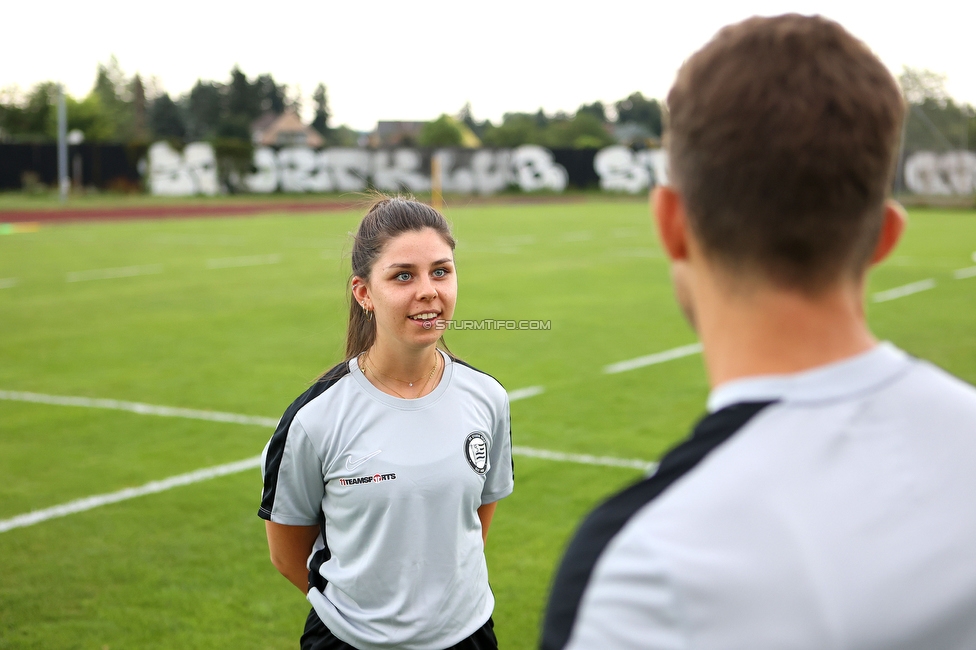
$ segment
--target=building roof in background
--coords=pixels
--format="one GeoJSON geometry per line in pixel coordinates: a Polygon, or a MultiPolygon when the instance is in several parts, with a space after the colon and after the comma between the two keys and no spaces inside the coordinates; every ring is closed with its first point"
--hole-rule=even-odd
{"type": "Polygon", "coordinates": [[[324,140],[320,134],[311,127],[303,124],[297,113],[290,109],[286,109],[280,116],[273,113],[267,113],[253,122],[251,126],[253,143],[257,145],[272,146],[305,146],[316,148],[323,146],[324,140]]]}

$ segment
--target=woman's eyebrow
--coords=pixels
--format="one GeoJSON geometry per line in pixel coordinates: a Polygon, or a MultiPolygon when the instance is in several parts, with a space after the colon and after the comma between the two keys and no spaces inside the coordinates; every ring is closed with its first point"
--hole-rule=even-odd
{"type": "MultiPolygon", "coordinates": [[[[400,262],[402,263],[393,263],[387,266],[386,269],[398,268],[411,269],[415,267],[416,265],[412,263],[400,262]]],[[[431,266],[434,266],[446,263],[453,263],[453,258],[442,258],[444,259],[437,260],[431,263],[431,266]]]]}

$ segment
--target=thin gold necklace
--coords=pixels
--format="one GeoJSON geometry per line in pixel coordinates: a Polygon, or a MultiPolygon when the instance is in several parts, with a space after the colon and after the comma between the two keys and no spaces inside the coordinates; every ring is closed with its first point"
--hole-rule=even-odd
{"type": "MultiPolygon", "coordinates": [[[[379,374],[390,379],[403,383],[407,383],[411,387],[424,376],[422,376],[415,380],[411,381],[397,378],[386,374],[376,370],[374,365],[369,369],[375,374],[379,374]]],[[[427,374],[427,381],[428,381],[437,367],[438,355],[435,349],[434,356],[434,364],[431,370],[427,374]]],[[[369,351],[368,350],[364,353],[366,356],[367,361],[369,351]]]]}
{"type": "MultiPolygon", "coordinates": [[[[417,396],[413,398],[409,398],[405,396],[381,379],[378,375],[383,374],[378,372],[367,364],[368,352],[362,352],[357,359],[357,363],[364,369],[372,373],[375,379],[401,399],[419,399],[423,394],[438,365],[436,355],[434,365],[427,375],[426,379],[421,387],[417,396]]],[[[408,383],[412,386],[414,384],[409,382],[403,382],[408,383]]],[[[397,379],[392,377],[387,376],[392,379],[397,379]]]]}

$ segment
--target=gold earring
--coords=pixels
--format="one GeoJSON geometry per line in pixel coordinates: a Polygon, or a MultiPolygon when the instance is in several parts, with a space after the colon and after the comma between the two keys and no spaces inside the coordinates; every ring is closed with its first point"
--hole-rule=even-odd
{"type": "Polygon", "coordinates": [[[366,309],[365,305],[365,301],[361,303],[361,305],[362,309],[367,321],[370,321],[372,317],[372,311],[366,309]]]}

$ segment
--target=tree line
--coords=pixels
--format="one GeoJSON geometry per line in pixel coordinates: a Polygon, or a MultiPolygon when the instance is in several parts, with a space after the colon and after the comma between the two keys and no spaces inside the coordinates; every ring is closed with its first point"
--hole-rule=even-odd
{"type": "MultiPolygon", "coordinates": [[[[237,65],[233,68],[227,81],[198,80],[188,92],[174,98],[161,88],[157,78],[144,79],[140,74],[126,76],[114,55],[107,64],[98,64],[95,82],[90,92],[82,99],[66,96],[68,131],[81,131],[86,141],[105,142],[145,143],[161,139],[189,141],[223,141],[251,143],[251,123],[266,113],[281,114],[288,109],[300,111],[304,100],[298,91],[291,92],[287,85],[276,82],[271,74],[262,74],[250,79],[237,65]]],[[[43,81],[23,94],[11,88],[0,91],[0,140],[20,142],[43,142],[55,139],[57,131],[57,84],[43,81]]],[[[320,82],[311,96],[315,109],[312,125],[330,145],[355,145],[358,134],[347,127],[331,128],[326,86],[320,82]]]]}
{"type": "MultiPolygon", "coordinates": [[[[289,109],[300,112],[304,100],[299,91],[277,82],[269,72],[250,78],[236,65],[226,81],[198,80],[190,90],[174,98],[161,88],[157,78],[144,79],[139,73],[127,77],[114,56],[106,63],[97,65],[95,84],[84,98],[66,97],[69,130],[81,131],[86,141],[103,142],[148,143],[162,138],[177,141],[209,141],[225,149],[240,149],[239,158],[249,159],[252,123],[266,113],[280,114],[289,109]]],[[[574,112],[507,112],[498,123],[476,119],[469,103],[454,115],[445,114],[425,124],[416,138],[401,138],[400,145],[516,147],[527,143],[553,148],[599,148],[617,143],[639,147],[659,144],[667,112],[663,103],[636,92],[609,105],[599,101],[582,105],[574,112]]],[[[906,67],[899,78],[910,108],[905,136],[906,150],[976,149],[976,110],[972,105],[955,102],[945,90],[945,76],[906,67]]],[[[56,83],[42,82],[23,94],[15,89],[0,90],[0,141],[27,142],[53,141],[57,131],[56,83]]],[[[321,135],[327,146],[357,146],[361,134],[345,126],[332,127],[326,86],[320,82],[311,97],[315,112],[311,125],[321,135]]]]}

